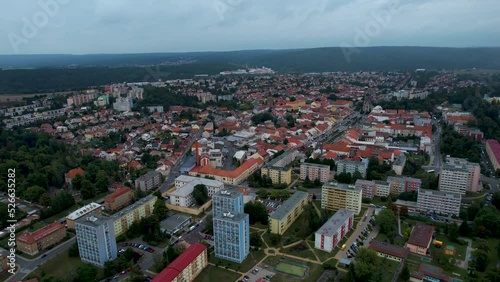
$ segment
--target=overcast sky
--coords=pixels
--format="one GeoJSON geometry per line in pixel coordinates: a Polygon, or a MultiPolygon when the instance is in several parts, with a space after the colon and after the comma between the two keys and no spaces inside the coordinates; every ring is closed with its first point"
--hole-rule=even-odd
{"type": "Polygon", "coordinates": [[[459,47],[500,46],[500,0],[279,0],[77,0],[3,0],[0,5],[0,54],[64,54],[169,52],[262,49],[277,49],[334,46],[440,46],[459,47]]]}

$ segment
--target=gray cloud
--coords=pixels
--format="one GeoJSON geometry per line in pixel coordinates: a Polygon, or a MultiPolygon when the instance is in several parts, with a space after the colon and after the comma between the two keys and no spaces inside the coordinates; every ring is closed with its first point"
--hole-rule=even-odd
{"type": "Polygon", "coordinates": [[[471,46],[500,46],[500,18],[497,13],[500,9],[500,0],[331,0],[290,0],[286,1],[268,0],[101,0],[17,0],[3,2],[0,6],[0,54],[11,54],[70,53],[75,54],[98,53],[165,52],[228,50],[336,46],[343,44],[354,45],[359,32],[368,34],[365,44],[369,46],[392,45],[436,46],[466,47],[471,46]],[[390,10],[395,5],[399,12],[390,14],[390,19],[380,22],[376,17],[390,10]],[[44,9],[42,3],[57,4],[51,9],[44,9]],[[26,25],[30,25],[35,29],[28,33],[26,25]]]}

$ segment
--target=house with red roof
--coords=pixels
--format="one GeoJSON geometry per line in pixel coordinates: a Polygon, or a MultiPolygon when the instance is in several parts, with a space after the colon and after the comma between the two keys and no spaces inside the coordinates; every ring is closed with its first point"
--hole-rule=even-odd
{"type": "Polygon", "coordinates": [[[17,249],[27,254],[31,255],[35,255],[51,246],[55,245],[65,238],[66,234],[66,229],[64,225],[58,222],[56,222],[49,225],[34,232],[26,232],[22,234],[16,238],[16,245],[17,249]]]}
{"type": "Polygon", "coordinates": [[[119,209],[129,204],[133,201],[134,197],[134,192],[135,191],[130,188],[125,186],[119,185],[114,192],[106,197],[105,196],[104,205],[106,210],[110,211],[114,211],[119,209]]]}
{"type": "Polygon", "coordinates": [[[208,264],[207,250],[206,246],[200,243],[195,243],[188,248],[178,257],[157,275],[152,281],[155,282],[177,282],[194,281],[195,279],[202,271],[208,264]]]}
{"type": "Polygon", "coordinates": [[[83,176],[84,174],[84,170],[79,167],[76,168],[69,171],[65,174],[65,183],[71,186],[72,184],[72,180],[79,174],[83,176]]]}

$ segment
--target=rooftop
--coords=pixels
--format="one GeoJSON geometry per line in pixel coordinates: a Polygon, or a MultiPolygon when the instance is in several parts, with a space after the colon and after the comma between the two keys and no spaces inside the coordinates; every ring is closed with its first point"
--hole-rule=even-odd
{"type": "Polygon", "coordinates": [[[133,204],[120,211],[115,214],[111,216],[111,218],[116,219],[123,216],[125,214],[129,214],[127,213],[131,212],[139,207],[152,200],[153,199],[157,200],[157,197],[153,195],[149,195],[137,201],[133,204]]]}
{"type": "Polygon", "coordinates": [[[225,184],[219,181],[205,178],[189,176],[187,175],[181,175],[174,180],[177,182],[191,183],[194,182],[194,186],[198,184],[202,184],[206,186],[217,187],[223,186],[225,184]]]}
{"type": "Polygon", "coordinates": [[[193,217],[186,215],[178,213],[174,213],[168,212],[168,217],[164,220],[160,222],[160,227],[168,231],[172,231],[176,229],[176,228],[187,220],[193,217]]]}
{"type": "Polygon", "coordinates": [[[111,202],[122,195],[126,194],[127,193],[132,193],[132,196],[134,192],[131,188],[124,186],[119,186],[113,193],[109,195],[105,198],[105,202],[111,202]]]}
{"type": "Polygon", "coordinates": [[[146,181],[152,178],[160,175],[161,174],[157,171],[150,171],[136,179],[136,181],[146,181]]]}
{"type": "Polygon", "coordinates": [[[301,202],[304,198],[307,198],[309,194],[306,192],[300,191],[296,191],[293,195],[282,204],[270,217],[272,219],[280,220],[284,219],[291,210],[295,208],[297,204],[301,202]]]}
{"type": "Polygon", "coordinates": [[[152,281],[155,282],[163,282],[172,281],[188,266],[201,254],[206,251],[206,246],[200,243],[193,244],[171,263],[158,274],[152,281]]]}
{"type": "Polygon", "coordinates": [[[417,223],[413,229],[407,243],[413,245],[422,247],[427,248],[431,242],[434,231],[434,227],[420,223],[417,223]]]}
{"type": "Polygon", "coordinates": [[[411,276],[416,277],[420,279],[422,279],[426,276],[439,279],[441,281],[446,281],[444,282],[452,281],[452,280],[448,275],[444,274],[442,269],[439,267],[424,263],[421,263],[418,271],[411,272],[411,276]]]}
{"type": "Polygon", "coordinates": [[[311,166],[316,167],[328,169],[330,169],[330,166],[329,165],[325,165],[312,163],[303,162],[301,165],[311,166]]]}
{"type": "Polygon", "coordinates": [[[376,240],[372,240],[370,243],[369,248],[377,252],[389,255],[400,258],[404,258],[407,254],[409,250],[407,248],[394,245],[380,241],[376,240]]]}
{"type": "Polygon", "coordinates": [[[87,217],[83,217],[77,220],[75,226],[82,225],[84,225],[94,227],[98,227],[102,225],[108,223],[106,222],[111,221],[111,218],[106,216],[100,215],[94,215],[87,217]]]}
{"type": "Polygon", "coordinates": [[[244,213],[224,212],[226,213],[220,214],[215,216],[214,219],[219,220],[230,221],[238,223],[245,219],[245,218],[249,216],[248,214],[244,213]]]}
{"type": "Polygon", "coordinates": [[[346,221],[350,218],[354,216],[354,212],[349,210],[343,209],[339,209],[321,228],[316,231],[318,234],[331,237],[332,236],[337,233],[338,229],[345,224],[346,221]]]}
{"type": "Polygon", "coordinates": [[[84,173],[83,169],[82,169],[79,167],[71,170],[67,173],[65,175],[66,178],[73,178],[77,175],[79,174],[83,175],[84,173]]]}
{"type": "Polygon", "coordinates": [[[242,193],[237,191],[221,190],[219,191],[213,195],[213,197],[217,197],[233,199],[240,197],[244,194],[242,193]]]}
{"type": "Polygon", "coordinates": [[[347,184],[335,182],[331,182],[323,184],[322,188],[330,189],[343,190],[350,191],[354,191],[361,192],[361,187],[357,187],[354,185],[347,184]]]}
{"type": "Polygon", "coordinates": [[[88,204],[69,214],[66,218],[67,219],[71,220],[75,220],[82,216],[99,208],[101,208],[101,205],[93,202],[89,204],[88,204]]]}
{"type": "Polygon", "coordinates": [[[24,233],[17,238],[17,240],[18,240],[25,243],[32,244],[46,236],[60,229],[64,229],[66,227],[60,223],[56,222],[49,225],[34,232],[28,232],[24,233]]]}
{"type": "Polygon", "coordinates": [[[428,195],[429,194],[433,196],[437,196],[442,197],[452,198],[456,199],[460,201],[462,197],[461,198],[461,194],[457,193],[448,192],[436,190],[422,189],[420,189],[419,192],[420,193],[428,195]]]}
{"type": "MultiPolygon", "coordinates": [[[[291,154],[295,154],[295,151],[290,150],[286,150],[286,151],[277,157],[271,160],[266,166],[272,167],[277,165],[275,164],[278,162],[279,162],[290,155],[291,154]]],[[[281,167],[280,165],[279,167],[281,167]]]]}

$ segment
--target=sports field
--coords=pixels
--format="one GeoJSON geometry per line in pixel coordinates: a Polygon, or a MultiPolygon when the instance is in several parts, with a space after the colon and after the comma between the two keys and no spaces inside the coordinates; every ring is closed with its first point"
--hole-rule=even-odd
{"type": "Polygon", "coordinates": [[[280,261],[275,267],[276,270],[289,274],[296,276],[303,277],[305,276],[305,271],[306,273],[307,267],[306,266],[302,266],[295,264],[290,263],[283,260],[280,260],[280,261]]]}

